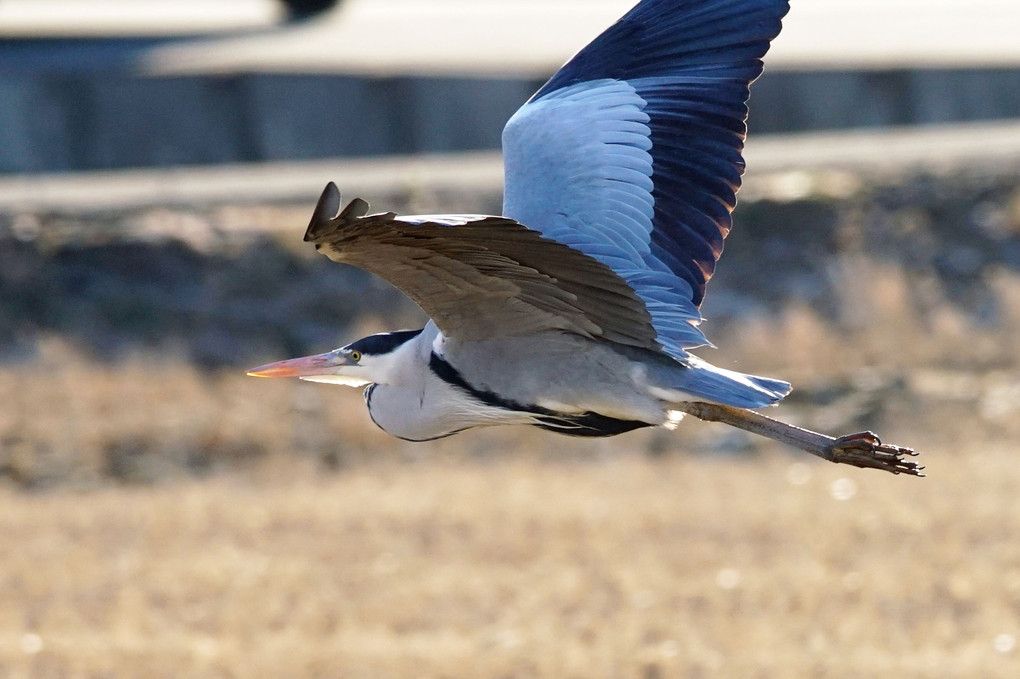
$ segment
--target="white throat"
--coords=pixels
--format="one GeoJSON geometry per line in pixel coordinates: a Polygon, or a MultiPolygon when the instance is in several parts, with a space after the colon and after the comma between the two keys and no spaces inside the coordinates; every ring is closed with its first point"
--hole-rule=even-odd
{"type": "Polygon", "coordinates": [[[365,355],[362,360],[365,381],[361,384],[374,383],[386,386],[401,386],[413,388],[420,388],[430,349],[428,345],[422,346],[424,331],[404,343],[391,352],[380,355],[365,355]]]}
{"type": "Polygon", "coordinates": [[[334,384],[353,387],[363,387],[370,383],[370,381],[356,376],[340,375],[315,375],[311,376],[303,376],[298,378],[305,381],[321,383],[334,384]]]}

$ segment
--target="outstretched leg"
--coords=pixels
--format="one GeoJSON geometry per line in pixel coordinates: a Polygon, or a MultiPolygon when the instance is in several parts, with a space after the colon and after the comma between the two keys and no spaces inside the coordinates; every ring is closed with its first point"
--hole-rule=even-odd
{"type": "Polygon", "coordinates": [[[921,471],[924,467],[903,457],[918,455],[913,449],[882,443],[878,436],[870,432],[863,432],[835,438],[781,422],[751,410],[702,402],[683,402],[672,405],[676,409],[706,421],[721,422],[783,443],[798,448],[832,462],[848,464],[859,467],[881,469],[896,474],[903,473],[923,477],[921,471]]]}

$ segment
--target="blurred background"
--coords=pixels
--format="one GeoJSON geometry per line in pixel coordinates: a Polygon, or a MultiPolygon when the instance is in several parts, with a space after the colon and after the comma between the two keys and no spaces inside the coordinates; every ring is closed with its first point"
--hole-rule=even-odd
{"type": "Polygon", "coordinates": [[[1020,413],[1020,10],[1008,0],[816,0],[795,3],[752,91],[745,181],[731,236],[704,306],[705,332],[719,348],[699,352],[718,366],[791,380],[796,389],[773,416],[834,435],[872,428],[887,440],[923,450],[930,477],[919,480],[829,465],[749,435],[698,422],[601,441],[577,441],[522,429],[483,429],[429,444],[400,443],[374,428],[355,389],[243,377],[247,366],[332,349],[368,332],[421,326],[421,311],[381,281],[318,256],[300,240],[315,200],[328,180],[384,211],[499,213],[502,187],[499,136],[504,122],[563,61],[629,8],[631,0],[291,0],[0,0],[0,602],[0,677],[264,676],[423,677],[1015,677],[1020,670],[1020,472],[1016,463],[1020,413]]]}

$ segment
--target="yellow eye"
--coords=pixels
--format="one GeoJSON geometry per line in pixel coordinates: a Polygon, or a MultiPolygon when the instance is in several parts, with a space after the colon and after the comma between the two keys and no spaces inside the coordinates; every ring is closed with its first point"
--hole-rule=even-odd
{"type": "Polygon", "coordinates": [[[349,355],[351,359],[355,362],[359,362],[361,360],[362,356],[360,352],[355,350],[351,351],[349,355]]]}

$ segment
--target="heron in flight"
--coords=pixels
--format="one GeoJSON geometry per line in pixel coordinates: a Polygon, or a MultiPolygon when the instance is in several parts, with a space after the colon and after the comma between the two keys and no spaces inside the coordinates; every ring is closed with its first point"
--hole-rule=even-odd
{"type": "Polygon", "coordinates": [[[788,9],[788,0],[643,0],[570,60],[513,115],[502,132],[506,184],[502,216],[369,214],[369,205],[358,197],[342,208],[340,191],[330,182],[317,203],[304,239],[334,261],[355,265],[386,279],[419,305],[431,318],[424,328],[372,335],[325,354],[282,361],[254,369],[248,374],[362,386],[371,420],[391,435],[411,441],[432,440],[483,425],[524,424],[574,436],[610,436],[649,426],[674,426],[684,413],[732,425],[794,446],[832,461],[918,475],[912,449],[884,444],[870,431],[834,438],[779,422],[752,410],[778,403],[791,389],[787,382],[718,368],[689,352],[709,342],[699,328],[699,306],[727,236],[744,166],[742,155],[749,84],[762,72],[762,60],[788,9]]]}

